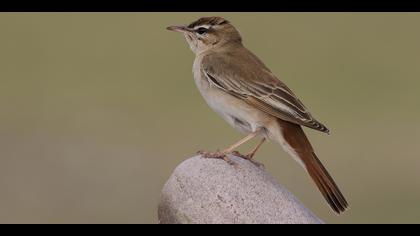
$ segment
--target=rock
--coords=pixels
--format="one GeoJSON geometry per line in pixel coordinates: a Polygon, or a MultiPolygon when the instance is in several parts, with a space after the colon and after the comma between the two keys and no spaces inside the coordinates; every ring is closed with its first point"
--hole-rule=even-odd
{"type": "Polygon", "coordinates": [[[319,224],[323,222],[318,218],[262,168],[257,166],[249,161],[233,156],[229,158],[238,164],[234,167],[219,159],[207,159],[200,156],[195,156],[181,163],[175,170],[165,185],[161,194],[161,199],[158,210],[159,223],[164,224],[236,224],[240,223],[251,224],[319,224]]]}

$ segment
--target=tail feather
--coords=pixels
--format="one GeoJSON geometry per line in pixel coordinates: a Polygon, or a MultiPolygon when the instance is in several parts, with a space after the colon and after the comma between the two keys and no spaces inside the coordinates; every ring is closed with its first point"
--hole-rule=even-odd
{"type": "Polygon", "coordinates": [[[346,200],[335,182],[314,152],[310,143],[302,129],[299,125],[293,124],[285,121],[279,120],[283,138],[280,140],[284,140],[286,145],[282,146],[291,153],[303,165],[330,206],[338,214],[344,212],[349,206],[346,200]]]}
{"type": "Polygon", "coordinates": [[[335,212],[339,214],[343,212],[348,208],[348,204],[346,200],[336,184],[325,168],[314,153],[312,153],[312,158],[303,158],[305,159],[304,163],[310,176],[311,176],[313,180],[328,203],[335,212]]]}

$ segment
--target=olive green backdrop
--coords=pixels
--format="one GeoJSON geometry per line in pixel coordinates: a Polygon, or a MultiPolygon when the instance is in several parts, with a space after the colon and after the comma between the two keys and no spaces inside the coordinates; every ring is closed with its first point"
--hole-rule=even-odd
{"type": "MultiPolygon", "coordinates": [[[[320,217],[330,223],[420,223],[420,14],[405,13],[145,13],[0,13],[0,223],[156,223],[160,190],[175,166],[201,149],[212,150],[226,146],[242,137],[206,106],[194,85],[191,70],[194,57],[181,35],[165,30],[168,25],[188,23],[201,16],[220,15],[230,20],[242,33],[245,45],[258,55],[282,80],[288,84],[317,118],[333,131],[330,136],[305,128],[319,156],[339,184],[351,205],[351,210],[339,217],[333,214],[303,169],[274,143],[265,144],[257,157],[274,176],[320,217]]],[[[257,140],[239,149],[246,152],[257,140]]]]}

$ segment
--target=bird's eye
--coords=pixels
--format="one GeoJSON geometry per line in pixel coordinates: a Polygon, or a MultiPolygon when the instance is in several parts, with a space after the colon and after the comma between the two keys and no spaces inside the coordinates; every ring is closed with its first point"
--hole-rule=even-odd
{"type": "Polygon", "coordinates": [[[201,27],[197,29],[196,32],[201,35],[205,34],[208,30],[207,28],[201,27]]]}

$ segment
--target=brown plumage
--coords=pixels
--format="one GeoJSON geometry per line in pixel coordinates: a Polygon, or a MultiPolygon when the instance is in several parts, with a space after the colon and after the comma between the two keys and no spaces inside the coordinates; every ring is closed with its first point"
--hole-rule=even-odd
{"type": "Polygon", "coordinates": [[[250,154],[242,156],[248,159],[252,158],[265,139],[274,141],[281,145],[285,151],[301,164],[305,168],[328,203],[335,212],[340,213],[346,210],[348,204],[335,182],[317,157],[301,126],[308,127],[322,132],[329,133],[329,129],[320,122],[316,120],[294,93],[267,68],[263,62],[243,45],[241,35],[230,22],[220,17],[204,17],[186,26],[174,26],[168,27],[169,30],[182,32],[191,49],[196,55],[193,67],[194,79],[201,94],[209,106],[215,111],[227,122],[236,129],[249,135],[221,152],[205,153],[209,157],[218,157],[228,161],[226,154],[231,153],[242,144],[257,136],[262,136],[262,140],[250,154]]]}
{"type": "Polygon", "coordinates": [[[242,46],[231,45],[229,49],[229,53],[221,55],[214,53],[203,58],[203,71],[216,86],[237,97],[239,97],[248,103],[276,117],[290,122],[308,127],[326,133],[330,132],[328,128],[313,117],[303,104],[289,88],[282,82],[251,52],[242,46]],[[229,73],[229,71],[235,71],[235,73],[229,73]]]}
{"type": "Polygon", "coordinates": [[[196,21],[195,21],[188,25],[188,28],[194,28],[197,26],[208,25],[212,25],[212,26],[216,25],[220,25],[229,23],[229,21],[221,17],[220,17],[214,16],[216,17],[204,17],[200,18],[196,21]]]}
{"type": "Polygon", "coordinates": [[[315,153],[310,143],[301,127],[298,125],[290,123],[279,119],[278,121],[282,129],[283,136],[288,144],[294,151],[303,163],[307,170],[309,174],[328,203],[335,212],[338,213],[345,211],[348,206],[348,204],[343,195],[330,175],[318,158],[315,153]]]}

